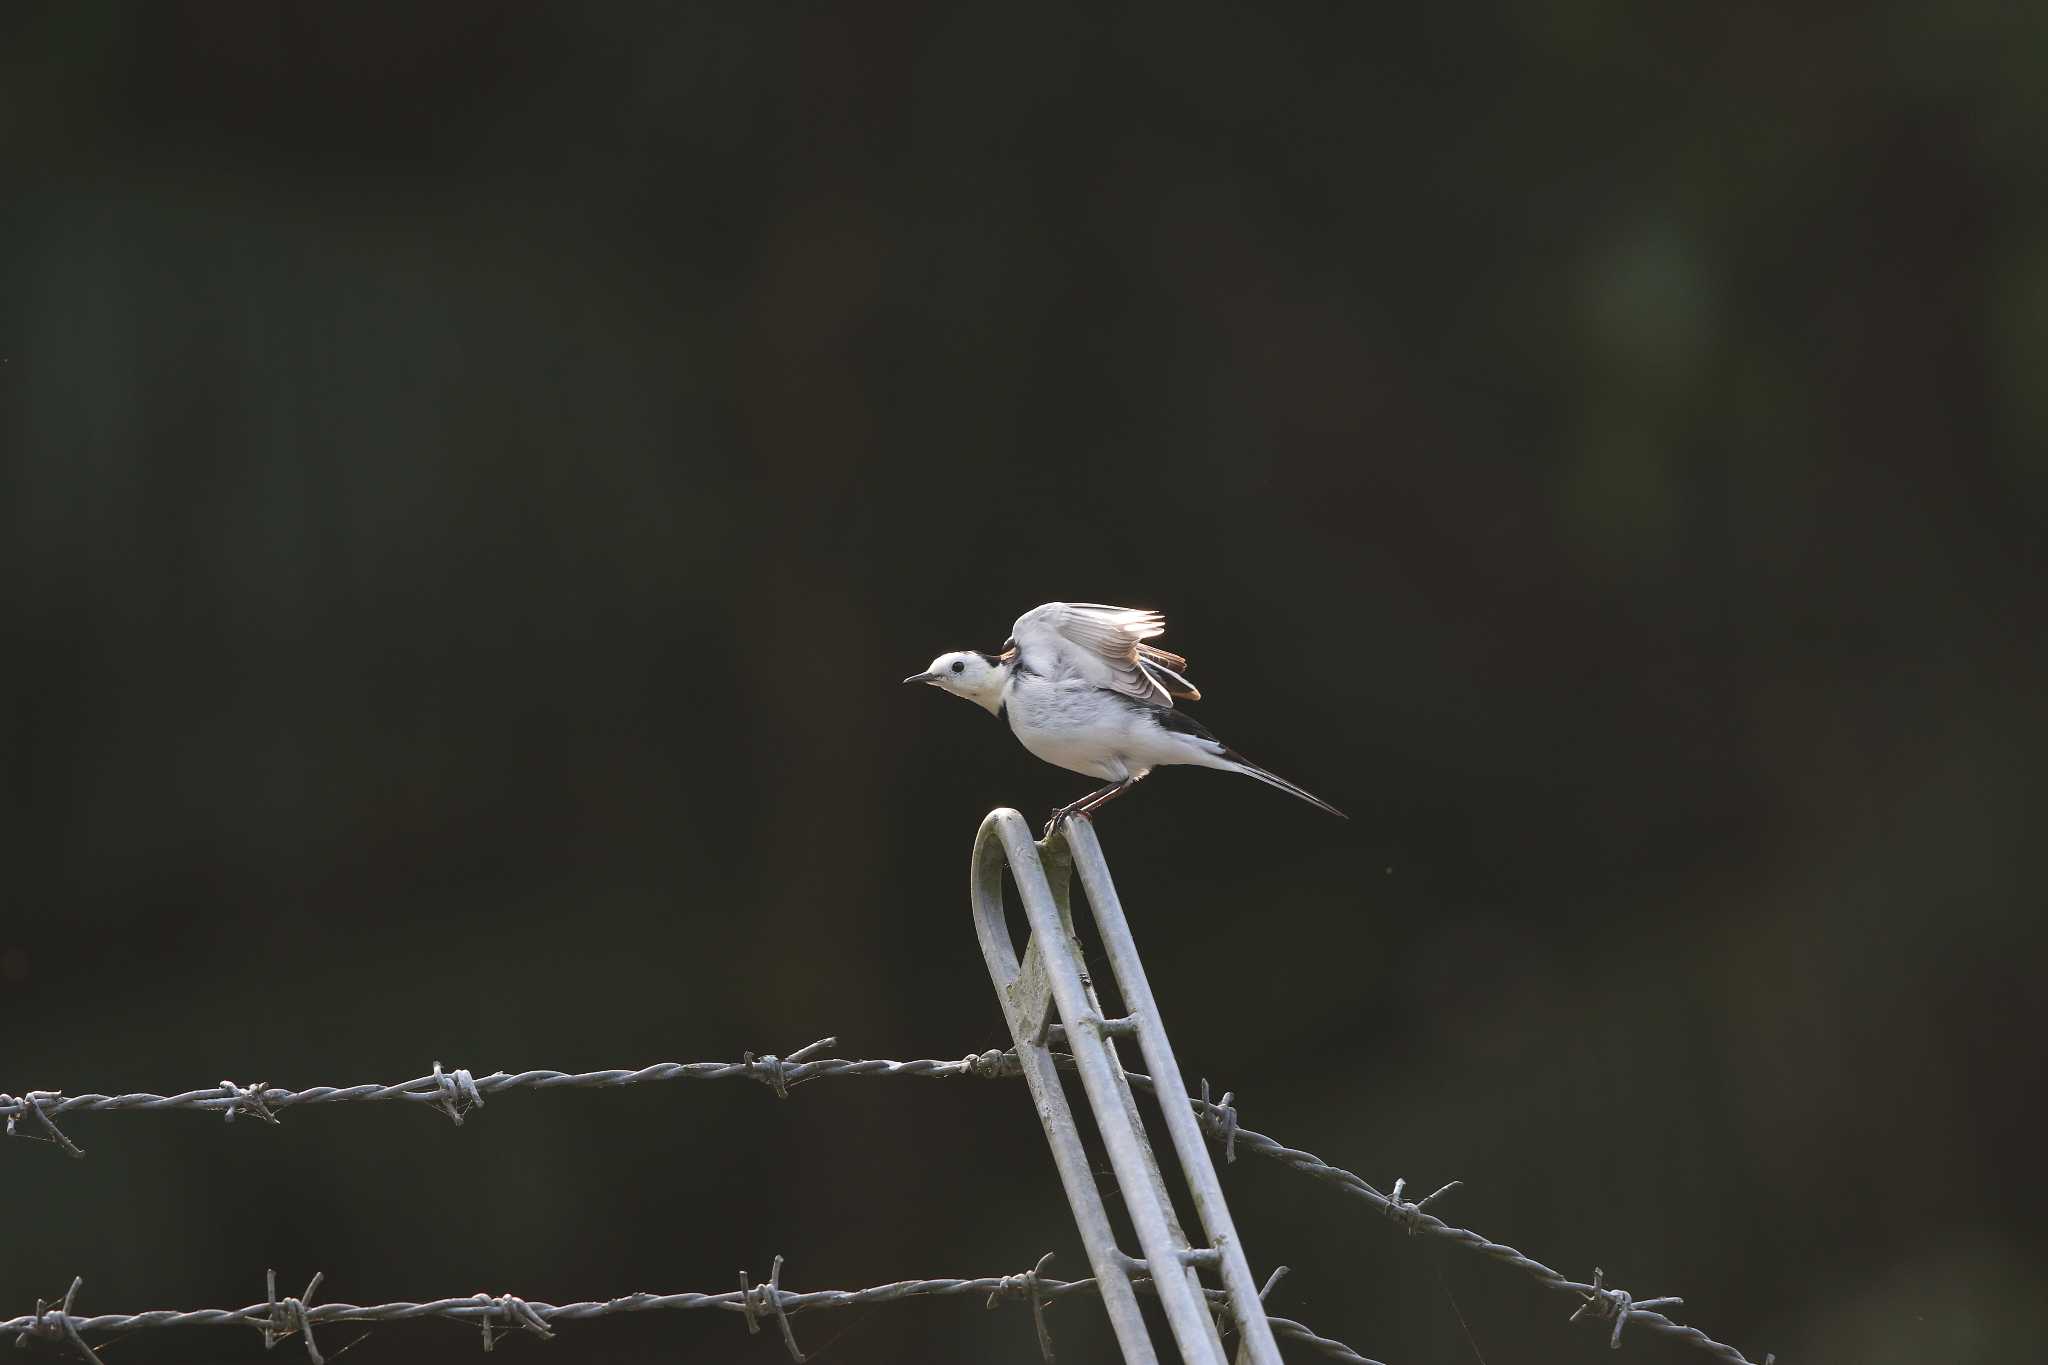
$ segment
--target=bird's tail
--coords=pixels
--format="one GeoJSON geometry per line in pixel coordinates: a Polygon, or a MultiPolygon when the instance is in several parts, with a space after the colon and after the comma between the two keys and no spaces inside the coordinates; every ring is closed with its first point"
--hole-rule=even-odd
{"type": "Polygon", "coordinates": [[[1230,770],[1249,776],[1285,792],[1340,818],[1348,819],[1345,813],[1299,786],[1246,760],[1241,754],[1225,749],[1220,756],[1230,770]]]}

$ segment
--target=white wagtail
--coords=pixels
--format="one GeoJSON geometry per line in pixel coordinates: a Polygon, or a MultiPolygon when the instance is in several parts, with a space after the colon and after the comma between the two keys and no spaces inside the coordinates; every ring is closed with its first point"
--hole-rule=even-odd
{"type": "Polygon", "coordinates": [[[1182,675],[1187,660],[1144,642],[1164,633],[1164,617],[1156,611],[1054,601],[1019,616],[1001,654],[966,651],[941,654],[926,671],[905,679],[904,683],[926,683],[974,702],[1005,720],[1028,752],[1056,766],[1108,781],[1108,785],[1054,811],[1044,831],[1047,838],[1069,815],[1090,814],[1164,765],[1196,765],[1248,775],[1341,817],[1343,813],[1314,795],[1232,752],[1173,702],[1200,699],[1200,692],[1182,675]]]}

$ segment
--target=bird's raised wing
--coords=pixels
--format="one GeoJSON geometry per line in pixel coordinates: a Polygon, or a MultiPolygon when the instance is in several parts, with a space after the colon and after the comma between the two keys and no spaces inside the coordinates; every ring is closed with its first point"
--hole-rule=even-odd
{"type": "Polygon", "coordinates": [[[1025,668],[1056,678],[1074,676],[1153,706],[1170,707],[1175,699],[1199,700],[1199,691],[1178,671],[1186,668],[1186,659],[1144,642],[1165,632],[1164,616],[1155,611],[1093,604],[1056,602],[1043,605],[1016,619],[1011,637],[1025,668]]]}

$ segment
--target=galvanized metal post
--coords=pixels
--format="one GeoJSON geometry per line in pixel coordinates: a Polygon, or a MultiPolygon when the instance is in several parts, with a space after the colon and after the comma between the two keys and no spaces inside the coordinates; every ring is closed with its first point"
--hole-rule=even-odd
{"type": "Polygon", "coordinates": [[[977,935],[1115,1333],[1128,1365],[1156,1365],[1157,1357],[1131,1288],[1132,1259],[1118,1247],[1054,1062],[1049,1041],[1056,1011],[1142,1251],[1180,1356],[1187,1365],[1226,1365],[1223,1345],[1198,1272],[1205,1265],[1218,1269],[1249,1365],[1282,1365],[1275,1341],[1101,852],[1086,817],[1071,819],[1044,846],[1037,843],[1021,814],[1000,808],[983,820],[973,854],[972,896],[977,935]],[[1117,1051],[1117,1038],[1136,1036],[1209,1245],[1196,1249],[1180,1227],[1117,1051]],[[1076,864],[1129,1015],[1106,1019],[1084,964],[1067,901],[1068,881],[1076,864]],[[1003,898],[1006,863],[1033,932],[1021,961],[1012,945],[1003,898]]]}

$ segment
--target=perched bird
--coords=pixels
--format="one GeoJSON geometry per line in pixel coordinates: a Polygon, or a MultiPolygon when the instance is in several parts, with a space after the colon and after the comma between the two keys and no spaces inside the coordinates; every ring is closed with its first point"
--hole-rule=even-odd
{"type": "Polygon", "coordinates": [[[1019,616],[1001,654],[963,651],[939,655],[928,670],[905,679],[904,683],[925,683],[974,702],[1004,720],[1027,750],[1048,763],[1106,781],[1110,784],[1054,811],[1044,831],[1047,838],[1070,815],[1092,813],[1164,765],[1196,765],[1248,775],[1341,817],[1342,812],[1298,786],[1243,759],[1173,703],[1200,699],[1200,693],[1183,675],[1187,660],[1146,642],[1164,633],[1164,617],[1156,611],[1054,601],[1019,616]]]}

